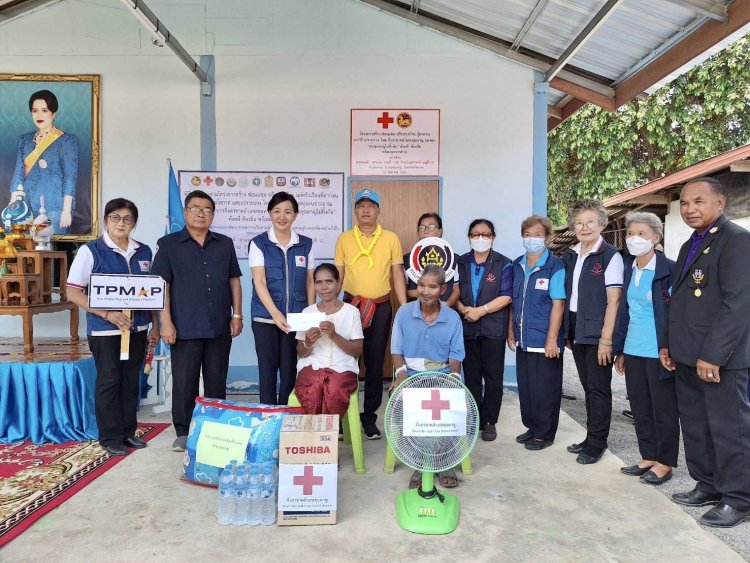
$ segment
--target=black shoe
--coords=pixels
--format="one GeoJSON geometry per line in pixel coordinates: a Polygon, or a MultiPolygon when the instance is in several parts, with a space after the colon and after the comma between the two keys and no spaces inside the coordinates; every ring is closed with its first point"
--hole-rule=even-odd
{"type": "Polygon", "coordinates": [[[497,433],[496,429],[495,424],[486,423],[482,428],[481,437],[483,441],[494,441],[497,437],[497,433]]]}
{"type": "Polygon", "coordinates": [[[515,439],[517,443],[522,444],[524,444],[528,442],[533,439],[533,434],[531,431],[527,431],[522,434],[518,435],[515,439]]]}
{"type": "Polygon", "coordinates": [[[569,453],[578,454],[582,452],[586,446],[587,444],[585,440],[580,443],[575,443],[570,445],[566,448],[569,453]]]}
{"type": "Polygon", "coordinates": [[[524,447],[528,450],[537,451],[542,450],[550,446],[554,443],[554,440],[540,440],[534,439],[526,442],[524,447]]]}
{"type": "Polygon", "coordinates": [[[381,433],[375,424],[365,426],[364,429],[365,438],[368,440],[378,440],[382,438],[381,433]]]}
{"type": "Polygon", "coordinates": [[[673,471],[671,469],[662,477],[658,477],[654,472],[650,470],[640,477],[640,481],[644,483],[657,486],[662,484],[671,479],[673,475],[673,471]]]}
{"type": "Polygon", "coordinates": [[[644,474],[650,470],[650,467],[642,468],[636,464],[631,466],[621,467],[620,470],[623,474],[631,476],[640,476],[644,474]]]}
{"type": "Polygon", "coordinates": [[[699,520],[701,524],[712,527],[730,528],[750,519],[750,510],[744,511],[737,510],[722,502],[705,513],[699,520]]]}
{"type": "Polygon", "coordinates": [[[117,444],[103,445],[99,444],[105,452],[112,456],[124,456],[128,455],[128,451],[124,444],[117,444]]]}
{"type": "Polygon", "coordinates": [[[580,464],[594,464],[600,460],[605,450],[603,449],[599,450],[597,454],[595,450],[587,448],[587,451],[581,451],[576,458],[576,462],[580,464]]]}
{"type": "Polygon", "coordinates": [[[129,438],[125,438],[124,443],[127,447],[138,449],[141,449],[147,447],[147,443],[143,440],[139,438],[135,437],[131,437],[129,438]]]}
{"type": "Polygon", "coordinates": [[[714,504],[718,504],[721,500],[722,495],[719,493],[705,493],[696,488],[690,491],[682,493],[676,493],[672,494],[671,498],[675,503],[687,506],[697,507],[706,506],[714,504]]]}

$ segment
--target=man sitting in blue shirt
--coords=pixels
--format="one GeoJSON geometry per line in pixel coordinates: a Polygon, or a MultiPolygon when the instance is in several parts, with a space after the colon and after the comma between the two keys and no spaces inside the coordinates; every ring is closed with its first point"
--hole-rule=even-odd
{"type": "MultiPolygon", "coordinates": [[[[461,363],[465,356],[462,323],[458,313],[441,302],[440,296],[447,289],[444,269],[434,265],[428,265],[423,270],[417,285],[418,300],[403,305],[395,316],[391,338],[391,348],[395,378],[389,390],[394,389],[409,376],[425,371],[438,371],[454,374],[460,378],[461,363]]],[[[456,487],[458,483],[454,469],[438,473],[438,480],[443,487],[449,488],[456,487]]],[[[421,472],[415,471],[410,481],[410,488],[417,488],[421,483],[421,472]]]]}

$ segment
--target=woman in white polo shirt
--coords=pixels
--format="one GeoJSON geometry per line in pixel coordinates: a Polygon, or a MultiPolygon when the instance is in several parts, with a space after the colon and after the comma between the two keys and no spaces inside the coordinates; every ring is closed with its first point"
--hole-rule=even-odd
{"type": "Polygon", "coordinates": [[[159,340],[157,312],[137,311],[131,317],[119,310],[93,310],[88,307],[87,291],[91,274],[121,274],[144,275],[149,273],[153,253],[149,247],[132,239],[130,234],[137,224],[138,210],[134,203],[124,198],[117,198],[108,202],[105,207],[104,220],[105,232],[97,239],[79,248],[67,277],[67,297],[86,312],[88,343],[95,360],[97,372],[95,392],[95,407],[100,445],[111,455],[120,456],[128,454],[128,448],[145,448],[146,442],[135,436],[139,379],[148,341],[155,343],[159,340]],[[129,360],[120,360],[120,344],[122,331],[130,331],[129,360]],[[154,324],[151,332],[147,334],[149,322],[154,324]]]}

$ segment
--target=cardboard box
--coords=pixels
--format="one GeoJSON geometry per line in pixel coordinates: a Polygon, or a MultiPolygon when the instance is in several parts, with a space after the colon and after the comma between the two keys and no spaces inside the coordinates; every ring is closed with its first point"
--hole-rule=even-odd
{"type": "Polygon", "coordinates": [[[281,428],[279,460],[278,525],[303,525],[336,524],[338,463],[338,437],[339,419],[338,415],[286,415],[281,428]]]}

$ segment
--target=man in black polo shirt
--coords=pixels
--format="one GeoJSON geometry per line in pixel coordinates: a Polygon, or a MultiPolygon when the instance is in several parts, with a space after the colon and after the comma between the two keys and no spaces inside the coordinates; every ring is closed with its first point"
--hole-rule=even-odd
{"type": "Polygon", "coordinates": [[[205,397],[225,399],[231,339],[242,332],[242,301],[240,277],[241,273],[232,240],[228,237],[209,230],[214,217],[215,203],[209,195],[197,189],[187,195],[183,212],[186,224],[185,229],[160,238],[151,273],[162,277],[167,283],[166,309],[160,313],[161,337],[171,348],[173,386],[172,399],[172,417],[177,437],[172,446],[173,451],[184,451],[195,400],[199,393],[199,382],[202,369],[205,397]]]}

